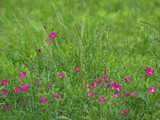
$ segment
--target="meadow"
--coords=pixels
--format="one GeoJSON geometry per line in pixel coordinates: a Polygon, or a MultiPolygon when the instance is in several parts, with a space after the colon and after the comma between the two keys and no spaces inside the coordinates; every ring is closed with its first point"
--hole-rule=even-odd
{"type": "Polygon", "coordinates": [[[160,120],[160,29],[160,1],[156,0],[66,0],[1,0],[0,3],[0,92],[0,120],[160,120]]]}

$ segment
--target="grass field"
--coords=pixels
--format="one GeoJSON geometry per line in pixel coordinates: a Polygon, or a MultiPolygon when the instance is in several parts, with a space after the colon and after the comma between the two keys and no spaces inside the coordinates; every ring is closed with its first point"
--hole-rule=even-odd
{"type": "Polygon", "coordinates": [[[156,0],[65,0],[0,0],[0,83],[0,120],[160,120],[160,30],[160,1],[156,0]]]}

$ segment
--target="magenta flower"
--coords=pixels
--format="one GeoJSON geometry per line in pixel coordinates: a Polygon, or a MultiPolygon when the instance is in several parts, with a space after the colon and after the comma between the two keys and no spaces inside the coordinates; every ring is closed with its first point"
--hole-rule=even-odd
{"type": "Polygon", "coordinates": [[[99,86],[95,83],[91,83],[90,86],[93,88],[97,88],[99,86]]]}
{"type": "Polygon", "coordinates": [[[124,79],[127,83],[130,82],[131,78],[132,77],[125,77],[124,79]]]}
{"type": "Polygon", "coordinates": [[[8,80],[2,80],[1,83],[2,85],[6,85],[8,82],[8,80]]]}
{"type": "Polygon", "coordinates": [[[55,32],[53,32],[48,35],[48,36],[53,39],[57,36],[57,33],[55,32]]]}
{"type": "Polygon", "coordinates": [[[26,76],[26,72],[21,72],[19,75],[20,80],[21,79],[25,77],[26,76]]]}
{"type": "Polygon", "coordinates": [[[129,93],[126,93],[122,94],[126,97],[129,97],[131,95],[130,91],[129,93]]]}
{"type": "Polygon", "coordinates": [[[101,79],[95,79],[94,82],[96,83],[100,83],[101,81],[101,79]]]}
{"type": "Polygon", "coordinates": [[[100,102],[103,102],[107,99],[103,96],[102,96],[98,98],[99,103],[100,102]]]}
{"type": "Polygon", "coordinates": [[[57,99],[61,98],[60,97],[60,95],[58,94],[54,94],[54,97],[57,99]]]}
{"type": "Polygon", "coordinates": [[[41,81],[38,79],[36,79],[35,82],[37,84],[41,81]]]}
{"type": "Polygon", "coordinates": [[[154,87],[150,87],[148,88],[148,92],[151,92],[152,93],[156,91],[157,89],[155,85],[154,87]]]}
{"type": "Polygon", "coordinates": [[[48,42],[49,45],[52,41],[53,40],[51,40],[46,41],[48,42]]]}
{"type": "Polygon", "coordinates": [[[149,67],[144,69],[148,75],[150,75],[154,74],[155,70],[154,70],[149,67]]]}
{"type": "Polygon", "coordinates": [[[136,92],[131,92],[132,97],[133,96],[137,96],[136,92]]]}
{"type": "Polygon", "coordinates": [[[113,94],[114,99],[115,98],[118,98],[120,95],[118,92],[117,94],[113,94]]]}
{"type": "Polygon", "coordinates": [[[92,97],[95,96],[95,92],[94,91],[90,91],[89,94],[87,91],[88,96],[92,97]]]}
{"type": "Polygon", "coordinates": [[[124,110],[120,113],[123,114],[128,114],[129,112],[129,110],[124,110]]]}
{"type": "Polygon", "coordinates": [[[24,91],[28,91],[30,88],[30,86],[24,86],[19,88],[21,89],[19,90],[24,91]]]}
{"type": "Polygon", "coordinates": [[[59,73],[58,76],[61,80],[64,76],[64,73],[59,73]]]}
{"type": "Polygon", "coordinates": [[[113,85],[116,85],[116,82],[115,81],[111,81],[109,82],[113,85]]]}
{"type": "Polygon", "coordinates": [[[2,92],[3,95],[7,95],[9,92],[10,91],[6,90],[2,92]]]}
{"type": "Polygon", "coordinates": [[[14,93],[18,93],[19,91],[19,89],[14,89],[13,91],[14,93]]]}
{"type": "Polygon", "coordinates": [[[6,109],[6,110],[11,108],[11,106],[7,104],[8,105],[6,105],[2,108],[6,109]]]}
{"type": "Polygon", "coordinates": [[[81,70],[81,68],[79,67],[77,67],[73,69],[77,72],[80,72],[81,70]]]}
{"type": "Polygon", "coordinates": [[[108,79],[108,75],[106,73],[103,77],[104,80],[107,80],[108,79]]]}
{"type": "Polygon", "coordinates": [[[49,99],[44,97],[39,99],[41,100],[39,101],[43,102],[47,102],[48,100],[49,99]]]}
{"type": "Polygon", "coordinates": [[[113,85],[113,89],[117,91],[120,91],[122,88],[123,87],[119,84],[116,83],[113,85]]]}

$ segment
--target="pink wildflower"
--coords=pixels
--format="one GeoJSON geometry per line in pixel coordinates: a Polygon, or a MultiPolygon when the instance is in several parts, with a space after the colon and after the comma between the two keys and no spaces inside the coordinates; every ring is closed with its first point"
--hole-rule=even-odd
{"type": "Polygon", "coordinates": [[[57,99],[61,98],[60,97],[60,95],[58,94],[54,94],[54,97],[57,99]]]}
{"type": "Polygon", "coordinates": [[[43,102],[47,102],[48,100],[49,99],[44,97],[39,99],[41,100],[39,101],[43,102]]]}
{"type": "Polygon", "coordinates": [[[119,91],[123,88],[122,87],[120,84],[115,83],[113,86],[114,90],[119,91]]]}
{"type": "Polygon", "coordinates": [[[127,83],[130,82],[131,78],[132,77],[125,77],[124,79],[127,83]]]}
{"type": "Polygon", "coordinates": [[[58,76],[61,80],[64,76],[64,73],[59,73],[58,76]]]}
{"type": "Polygon", "coordinates": [[[11,106],[7,104],[8,105],[6,105],[2,108],[6,109],[6,110],[11,108],[11,106]]]}
{"type": "Polygon", "coordinates": [[[2,85],[6,85],[8,82],[8,80],[2,80],[1,83],[2,85]]]}
{"type": "Polygon", "coordinates": [[[10,91],[6,90],[2,92],[3,95],[7,95],[9,92],[10,91]]]}
{"type": "Polygon", "coordinates": [[[95,96],[95,92],[94,91],[90,91],[89,94],[87,91],[88,96],[92,97],[95,96]]]}
{"type": "Polygon", "coordinates": [[[54,39],[57,35],[57,33],[55,32],[53,32],[48,35],[49,37],[54,39]]]}
{"type": "Polygon", "coordinates": [[[26,72],[21,72],[19,75],[20,80],[21,79],[25,77],[26,76],[26,72]]]}
{"type": "Polygon", "coordinates": [[[19,89],[14,89],[13,91],[14,93],[18,93],[19,91],[19,89]]]}
{"type": "Polygon", "coordinates": [[[118,92],[117,94],[113,94],[114,99],[115,98],[118,98],[120,95],[118,92]]]}
{"type": "Polygon", "coordinates": [[[52,41],[53,40],[51,40],[46,41],[48,42],[49,45],[52,41]]]}
{"type": "Polygon", "coordinates": [[[98,98],[99,103],[100,102],[103,102],[107,99],[103,96],[102,96],[98,98]]]}
{"type": "Polygon", "coordinates": [[[100,83],[101,81],[101,79],[95,79],[94,82],[96,83],[100,83]]]}
{"type": "Polygon", "coordinates": [[[24,91],[28,91],[30,88],[30,86],[24,86],[19,88],[21,89],[19,90],[24,91]]]}
{"type": "Polygon", "coordinates": [[[41,81],[38,79],[36,79],[35,82],[37,84],[41,81]]]}
{"type": "Polygon", "coordinates": [[[99,86],[95,83],[91,83],[90,86],[93,88],[97,88],[99,86]]]}
{"type": "Polygon", "coordinates": [[[152,93],[156,91],[157,89],[155,85],[154,87],[150,87],[148,88],[148,92],[151,92],[152,93]]]}
{"type": "Polygon", "coordinates": [[[77,67],[73,69],[77,72],[80,72],[81,70],[81,68],[79,67],[77,67]]]}
{"type": "Polygon", "coordinates": [[[148,75],[150,75],[154,74],[155,70],[154,70],[149,67],[144,69],[148,75]]]}
{"type": "Polygon", "coordinates": [[[130,91],[129,93],[126,93],[122,94],[126,97],[129,97],[131,95],[130,91]]]}
{"type": "Polygon", "coordinates": [[[120,113],[123,114],[128,114],[129,112],[129,110],[124,110],[120,113]]]}
{"type": "Polygon", "coordinates": [[[107,80],[108,79],[108,75],[106,73],[103,77],[104,80],[107,80]]]}
{"type": "Polygon", "coordinates": [[[137,95],[136,92],[131,92],[132,97],[133,96],[136,96],[137,95]]]}

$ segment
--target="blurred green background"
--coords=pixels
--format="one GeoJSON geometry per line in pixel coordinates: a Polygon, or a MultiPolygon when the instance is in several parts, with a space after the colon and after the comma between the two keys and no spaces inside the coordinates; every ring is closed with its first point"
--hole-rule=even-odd
{"type": "Polygon", "coordinates": [[[118,0],[98,0],[100,1],[94,0],[61,0],[57,1],[53,0],[20,0],[22,1],[16,0],[1,0],[0,9],[1,16],[0,14],[1,38],[1,49],[8,49],[8,47],[16,47],[15,43],[20,44],[21,43],[17,41],[27,41],[28,37],[30,33],[28,34],[29,31],[36,32],[40,35],[44,25],[51,25],[54,30],[60,30],[61,34],[69,31],[73,31],[73,27],[75,23],[79,22],[84,15],[88,26],[89,32],[93,34],[94,29],[99,28],[97,29],[102,29],[103,26],[111,26],[112,35],[111,36],[113,41],[124,41],[124,39],[128,39],[133,42],[136,41],[141,41],[142,34],[145,32],[143,31],[151,33],[155,32],[154,26],[158,29],[160,28],[160,1],[156,0],[122,0],[124,1],[118,0]],[[24,33],[25,37],[22,36],[17,38],[16,36],[24,33]],[[145,24],[147,23],[152,25],[145,24]],[[150,26],[153,25],[154,27],[150,26]]]}

